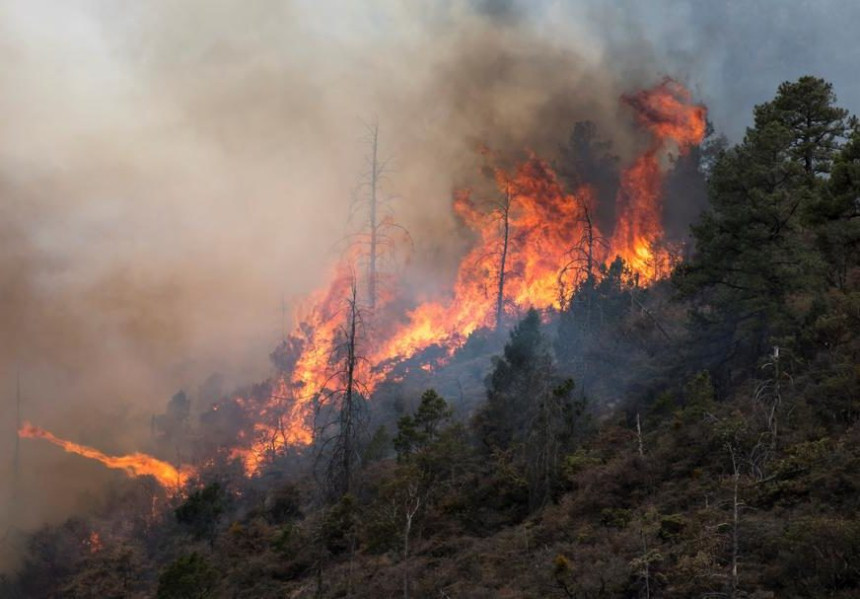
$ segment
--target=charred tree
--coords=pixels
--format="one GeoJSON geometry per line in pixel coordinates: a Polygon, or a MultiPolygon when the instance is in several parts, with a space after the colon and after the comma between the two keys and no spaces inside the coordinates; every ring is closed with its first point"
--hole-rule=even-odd
{"type": "Polygon", "coordinates": [[[570,192],[578,195],[577,191],[587,187],[594,189],[596,193],[595,209],[590,216],[595,219],[598,226],[608,229],[615,219],[615,204],[620,184],[620,157],[613,152],[612,142],[602,138],[596,124],[591,121],[580,121],[575,124],[566,143],[561,146],[556,166],[556,170],[570,192]]]}
{"type": "Polygon", "coordinates": [[[340,412],[338,441],[336,445],[336,454],[340,453],[341,487],[344,494],[350,492],[353,472],[353,457],[357,444],[357,404],[358,400],[356,388],[356,329],[357,321],[356,288],[353,287],[352,297],[349,301],[348,328],[345,344],[346,353],[345,362],[345,387],[340,412]]]}
{"type": "Polygon", "coordinates": [[[569,252],[570,260],[560,272],[558,278],[558,295],[563,324],[560,330],[559,339],[570,351],[562,352],[569,363],[570,371],[580,384],[580,393],[583,398],[591,380],[590,365],[586,346],[592,342],[596,336],[595,313],[599,308],[598,289],[598,277],[596,272],[600,267],[596,262],[595,256],[600,250],[609,248],[607,242],[596,229],[592,212],[586,201],[580,200],[582,214],[578,221],[582,227],[581,235],[569,252]]]}
{"type": "Polygon", "coordinates": [[[316,436],[320,440],[319,455],[325,462],[325,482],[331,499],[338,499],[352,492],[356,471],[360,462],[359,448],[361,438],[365,431],[367,414],[365,400],[366,391],[359,375],[360,365],[364,360],[359,353],[359,341],[363,327],[362,313],[358,301],[357,285],[353,284],[347,301],[346,321],[340,332],[342,340],[336,349],[332,358],[335,367],[331,380],[336,382],[318,407],[324,422],[316,436]]]}
{"type": "Polygon", "coordinates": [[[502,232],[502,245],[499,263],[498,281],[495,324],[497,330],[501,329],[504,312],[504,292],[506,268],[509,241],[510,237],[510,221],[511,199],[510,183],[507,183],[504,198],[500,204],[498,209],[502,232]]]}
{"type": "Polygon", "coordinates": [[[411,248],[411,238],[405,228],[396,223],[392,206],[393,197],[384,194],[384,188],[389,170],[389,160],[380,157],[380,140],[378,123],[367,126],[366,142],[368,146],[365,168],[351,206],[350,221],[354,219],[360,223],[357,231],[346,238],[349,251],[357,248],[366,264],[364,265],[367,290],[367,309],[372,312],[379,304],[381,283],[386,267],[386,262],[395,262],[397,248],[404,245],[411,248]]]}
{"type": "Polygon", "coordinates": [[[594,231],[592,219],[588,207],[584,205],[584,212],[583,219],[585,226],[584,238],[585,246],[585,255],[586,263],[585,270],[586,278],[590,280],[593,276],[594,270],[594,231]]]}

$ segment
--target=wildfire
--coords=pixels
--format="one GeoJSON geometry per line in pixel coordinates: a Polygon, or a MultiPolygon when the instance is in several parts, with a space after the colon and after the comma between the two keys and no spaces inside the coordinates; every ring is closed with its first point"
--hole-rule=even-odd
{"type": "MultiPolygon", "coordinates": [[[[669,78],[656,87],[623,97],[622,102],[632,110],[636,124],[651,136],[646,149],[621,174],[611,235],[604,235],[591,217],[596,197],[592,188],[567,189],[548,163],[534,154],[512,169],[495,168],[496,197],[476,199],[469,189],[454,194],[454,214],[474,235],[475,242],[460,264],[450,295],[420,303],[404,314],[400,310],[407,298],[393,298],[391,288],[377,300],[370,315],[374,326],[361,329],[361,359],[355,366],[358,391],[366,396],[400,364],[435,346],[449,356],[476,330],[495,326],[528,308],[563,308],[580,281],[599,276],[599,267],[620,256],[641,281],[652,281],[668,274],[674,256],[666,246],[662,222],[662,181],[674,155],[679,157],[701,142],[705,134],[705,107],[693,103],[687,89],[669,78]]],[[[327,287],[310,297],[311,309],[276,353],[281,373],[249,397],[233,397],[231,403],[251,418],[228,455],[241,461],[249,475],[257,471],[267,455],[274,455],[288,446],[303,447],[313,443],[315,405],[338,394],[340,351],[349,332],[345,322],[356,279],[355,268],[363,258],[358,247],[352,247],[336,267],[327,287]]],[[[17,433],[23,438],[38,438],[132,476],[153,475],[164,487],[183,486],[191,474],[141,452],[117,457],[57,437],[26,422],[17,433]]],[[[101,545],[96,534],[89,542],[94,551],[101,545]]],[[[417,365],[431,373],[435,364],[417,365]]]]}
{"type": "Polygon", "coordinates": [[[454,209],[463,222],[478,234],[478,241],[461,262],[452,297],[448,302],[429,302],[418,306],[408,316],[409,322],[384,343],[370,360],[376,364],[412,356],[431,345],[437,344],[454,351],[478,328],[492,326],[500,306],[503,313],[513,306],[519,309],[531,307],[544,308],[558,304],[559,273],[570,260],[581,232],[584,209],[592,200],[586,188],[573,195],[566,193],[554,172],[545,162],[533,156],[511,173],[497,168],[495,175],[502,205],[487,215],[476,208],[468,191],[455,196],[454,209]]]}
{"type": "MultiPolygon", "coordinates": [[[[482,207],[468,189],[455,194],[453,208],[460,221],[473,232],[476,241],[459,266],[452,293],[447,298],[421,303],[404,315],[392,312],[389,305],[377,305],[372,316],[380,326],[363,340],[363,353],[369,360],[360,364],[360,377],[368,394],[398,364],[437,344],[452,354],[475,330],[496,325],[501,319],[530,307],[541,309],[560,308],[580,280],[598,276],[597,267],[620,256],[642,281],[652,281],[668,274],[674,256],[665,246],[662,222],[662,184],[671,154],[682,155],[703,140],[705,132],[705,107],[692,103],[689,92],[669,78],[655,87],[621,98],[633,112],[636,123],[651,135],[645,151],[622,173],[616,205],[616,222],[610,236],[603,235],[590,217],[594,202],[594,191],[587,187],[567,191],[548,163],[533,155],[512,170],[495,169],[497,196],[482,207]]],[[[355,278],[353,267],[361,257],[349,254],[337,267],[328,287],[314,296],[314,307],[283,347],[289,357],[283,374],[272,383],[270,396],[256,414],[253,442],[232,452],[242,459],[249,474],[258,470],[261,455],[292,445],[304,446],[312,442],[313,403],[335,389],[336,350],[343,341],[345,307],[355,278]]]]}
{"type": "Polygon", "coordinates": [[[623,174],[617,203],[618,215],[610,245],[613,253],[622,257],[634,271],[649,280],[658,278],[671,266],[672,257],[658,244],[663,239],[661,190],[663,173],[661,162],[672,149],[682,155],[701,142],[705,134],[705,107],[691,103],[689,92],[675,81],[667,79],[657,87],[624,97],[623,101],[633,109],[637,123],[652,133],[652,144],[623,174]]]}
{"type": "Polygon", "coordinates": [[[178,487],[184,485],[190,475],[182,472],[170,464],[143,453],[137,453],[121,456],[109,456],[95,449],[81,445],[59,438],[45,430],[25,422],[18,431],[19,437],[26,438],[43,439],[63,449],[64,451],[98,461],[110,468],[124,471],[128,476],[153,476],[163,487],[178,487]]]}
{"type": "Polygon", "coordinates": [[[103,544],[100,537],[99,533],[95,531],[91,531],[88,537],[84,542],[84,546],[88,549],[91,554],[97,553],[103,549],[103,544]]]}
{"type": "Polygon", "coordinates": [[[506,204],[488,215],[476,209],[467,191],[456,195],[453,208],[462,221],[479,235],[478,242],[461,263],[452,298],[447,302],[428,302],[410,312],[407,323],[382,345],[370,361],[377,364],[409,357],[435,343],[454,350],[476,329],[492,325],[495,310],[560,307],[560,289],[570,289],[581,277],[594,275],[592,261],[607,262],[619,256],[645,281],[663,276],[671,259],[668,251],[658,245],[664,236],[661,220],[661,192],[664,170],[659,160],[672,148],[683,154],[703,139],[705,131],[705,108],[691,103],[689,93],[678,83],[668,79],[658,86],[623,99],[634,110],[637,122],[652,134],[652,144],[623,174],[617,203],[618,217],[608,247],[592,243],[601,236],[592,220],[586,218],[586,210],[592,208],[593,195],[587,186],[567,194],[551,167],[534,155],[510,173],[496,169],[496,184],[506,204]]]}

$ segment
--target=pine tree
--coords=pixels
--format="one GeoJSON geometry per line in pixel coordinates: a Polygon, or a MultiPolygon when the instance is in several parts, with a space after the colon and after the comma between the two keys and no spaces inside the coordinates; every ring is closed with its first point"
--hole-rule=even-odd
{"type": "Polygon", "coordinates": [[[725,356],[727,346],[738,363],[752,365],[768,349],[768,338],[796,327],[798,315],[787,309],[787,299],[801,292],[823,287],[827,269],[808,216],[820,203],[824,187],[822,175],[829,172],[846,127],[846,111],[836,107],[831,85],[819,79],[804,77],[794,83],[782,83],[775,100],[755,107],[755,122],[740,144],[724,152],[715,163],[708,183],[711,208],[693,228],[697,254],[675,274],[682,295],[695,301],[695,323],[705,335],[703,345],[711,365],[725,356]]]}
{"type": "Polygon", "coordinates": [[[853,132],[851,140],[844,146],[839,154],[835,157],[827,187],[822,195],[821,201],[815,207],[814,218],[818,226],[818,244],[828,266],[828,283],[840,289],[844,289],[848,286],[850,271],[860,265],[860,128],[853,132]]]}
{"type": "Polygon", "coordinates": [[[506,450],[514,444],[524,442],[527,431],[528,414],[533,406],[535,397],[551,391],[551,379],[554,374],[553,362],[546,340],[540,330],[540,317],[536,310],[531,310],[511,333],[509,342],[505,347],[502,356],[494,359],[494,368],[487,380],[487,403],[475,419],[480,436],[488,448],[506,450]]]}
{"type": "Polygon", "coordinates": [[[836,97],[831,84],[822,79],[805,75],[795,82],[784,82],[779,87],[777,95],[773,101],[757,106],[754,111],[756,129],[761,130],[770,124],[777,123],[789,133],[788,157],[801,166],[805,174],[810,177],[830,172],[831,165],[849,126],[846,121],[849,111],[835,106],[836,97]]]}
{"type": "Polygon", "coordinates": [[[489,453],[508,453],[513,456],[515,466],[527,482],[529,508],[535,510],[550,499],[556,482],[561,455],[571,444],[576,407],[572,401],[573,382],[559,377],[547,340],[541,330],[540,315],[533,308],[514,329],[501,357],[495,359],[494,368],[487,380],[487,403],[477,416],[474,423],[479,435],[489,453]]]}

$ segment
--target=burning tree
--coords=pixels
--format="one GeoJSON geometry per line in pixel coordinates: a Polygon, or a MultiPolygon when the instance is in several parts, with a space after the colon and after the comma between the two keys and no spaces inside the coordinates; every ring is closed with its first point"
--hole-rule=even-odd
{"type": "Polygon", "coordinates": [[[507,259],[508,246],[510,238],[511,191],[510,185],[506,185],[503,199],[500,201],[497,209],[502,230],[501,241],[501,252],[499,261],[498,276],[498,288],[496,306],[496,314],[495,325],[497,330],[501,328],[505,297],[504,295],[505,271],[507,259]]]}
{"type": "Polygon", "coordinates": [[[617,213],[616,224],[610,243],[612,252],[617,253],[638,273],[650,281],[659,278],[661,266],[671,259],[661,252],[660,243],[664,237],[662,222],[662,187],[665,168],[662,163],[670,153],[684,154],[703,140],[706,132],[705,107],[691,103],[689,92],[675,80],[667,79],[656,87],[625,96],[622,101],[633,109],[636,122],[651,134],[650,146],[622,174],[616,208],[617,213]]]}
{"type": "Polygon", "coordinates": [[[361,310],[358,304],[357,286],[353,283],[350,295],[347,300],[346,322],[339,332],[340,341],[332,355],[333,371],[330,378],[336,382],[336,386],[327,386],[321,395],[317,408],[317,418],[322,422],[316,427],[315,438],[317,443],[318,459],[325,463],[325,480],[331,497],[342,497],[352,491],[356,471],[360,461],[360,441],[366,431],[367,413],[365,398],[368,393],[361,373],[368,362],[359,354],[359,342],[364,330],[361,310]]]}
{"type": "Polygon", "coordinates": [[[504,172],[498,170],[495,174],[501,196],[490,201],[483,207],[478,207],[472,199],[470,190],[461,191],[455,200],[455,209],[460,217],[471,227],[480,229],[485,239],[495,238],[492,243],[485,244],[486,253],[476,257],[475,267],[482,270],[484,275],[481,279],[486,281],[488,285],[486,293],[490,295],[490,287],[494,288],[494,308],[493,325],[497,330],[501,329],[506,303],[505,287],[508,276],[514,274],[508,271],[508,256],[516,233],[513,229],[512,217],[516,195],[513,185],[504,172]]]}

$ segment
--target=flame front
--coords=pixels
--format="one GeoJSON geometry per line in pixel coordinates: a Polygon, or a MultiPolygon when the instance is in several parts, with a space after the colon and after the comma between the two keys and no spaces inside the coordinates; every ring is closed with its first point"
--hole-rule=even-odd
{"type": "Polygon", "coordinates": [[[461,345],[471,333],[482,327],[492,326],[498,305],[498,281],[503,273],[503,309],[511,305],[519,309],[534,307],[542,309],[559,304],[559,276],[563,266],[571,260],[571,253],[582,231],[583,208],[591,203],[591,195],[588,189],[579,190],[575,195],[566,194],[554,171],[543,161],[533,156],[511,173],[497,168],[495,176],[500,195],[508,199],[506,241],[504,230],[504,214],[495,213],[485,214],[476,208],[468,191],[457,194],[454,204],[455,213],[478,235],[478,242],[461,262],[452,297],[448,302],[425,302],[408,314],[409,321],[381,346],[370,361],[379,364],[400,358],[408,358],[432,345],[440,345],[452,351],[461,345]]]}
{"type": "Polygon", "coordinates": [[[610,246],[613,253],[622,257],[637,274],[651,280],[665,276],[671,266],[672,258],[665,249],[658,246],[664,236],[661,222],[663,169],[660,162],[673,150],[682,155],[703,140],[706,128],[705,107],[691,103],[689,92],[675,81],[667,79],[657,87],[624,97],[623,101],[633,109],[637,123],[652,133],[652,142],[646,151],[623,173],[617,205],[618,215],[610,246]]]}
{"type": "MultiPolygon", "coordinates": [[[[636,124],[650,135],[650,144],[621,174],[611,235],[603,235],[592,218],[595,194],[589,186],[567,190],[547,162],[532,154],[515,169],[494,169],[498,203],[490,211],[480,207],[467,189],[455,194],[453,208],[458,219],[474,233],[475,243],[460,263],[452,291],[446,298],[423,302],[402,314],[405,298],[380,297],[368,315],[374,326],[362,331],[361,354],[368,359],[356,364],[360,392],[367,395],[399,364],[436,345],[451,354],[476,330],[493,326],[500,317],[517,315],[527,308],[562,308],[579,281],[599,275],[599,266],[620,257],[640,281],[652,281],[668,275],[673,262],[662,227],[662,191],[664,175],[673,155],[682,155],[701,142],[705,134],[705,107],[692,103],[688,90],[670,78],[653,88],[621,98],[632,111],[636,124]]],[[[287,447],[304,447],[313,442],[314,402],[337,394],[338,350],[344,342],[347,301],[355,283],[355,268],[363,259],[357,246],[352,248],[335,268],[328,286],[311,297],[312,309],[276,353],[280,356],[279,375],[264,385],[266,396],[234,397],[230,401],[250,417],[250,424],[242,429],[228,455],[242,461],[248,474],[256,473],[266,456],[272,456],[287,447]]],[[[22,437],[45,439],[71,453],[86,457],[133,476],[152,475],[165,487],[184,484],[189,476],[170,464],[141,453],[115,457],[59,438],[46,431],[26,423],[18,433],[22,437]]],[[[428,371],[432,364],[419,364],[428,371]]]]}
{"type": "MultiPolygon", "coordinates": [[[[499,193],[510,198],[509,227],[504,265],[504,302],[518,309],[559,307],[563,299],[559,290],[572,288],[577,279],[586,275],[588,259],[583,253],[590,252],[594,261],[604,263],[620,256],[642,280],[654,280],[666,275],[672,259],[667,250],[658,245],[665,238],[661,221],[663,170],[660,160],[673,148],[681,155],[703,140],[705,132],[705,108],[690,102],[689,93],[677,82],[667,79],[655,88],[624,98],[625,103],[634,109],[635,120],[651,134],[652,140],[647,150],[622,174],[619,195],[616,202],[616,226],[607,245],[593,244],[586,250],[589,231],[591,240],[603,237],[593,222],[586,219],[586,210],[593,209],[593,193],[587,186],[568,194],[548,164],[533,155],[510,174],[498,168],[495,174],[499,193]]],[[[486,215],[475,209],[468,193],[459,193],[453,206],[460,219],[479,235],[479,241],[461,263],[452,298],[448,303],[432,302],[420,305],[409,314],[409,322],[379,348],[370,362],[378,363],[410,357],[434,343],[454,350],[476,329],[491,325],[497,299],[492,294],[501,271],[500,246],[505,243],[497,215],[486,215]]]]}
{"type": "MultiPolygon", "coordinates": [[[[663,243],[662,208],[662,186],[670,155],[681,155],[702,141],[705,134],[705,107],[692,103],[688,91],[669,78],[656,87],[622,98],[625,105],[632,109],[636,123],[651,136],[646,150],[621,173],[614,228],[609,236],[603,235],[588,214],[593,212],[594,192],[588,187],[568,191],[547,162],[532,154],[523,164],[509,170],[494,169],[499,198],[506,202],[489,211],[479,209],[468,189],[455,194],[453,207],[457,217],[475,234],[476,242],[461,262],[449,297],[421,303],[403,315],[390,308],[401,303],[377,305],[373,311],[374,331],[363,340],[362,352],[369,360],[360,364],[360,377],[368,394],[398,364],[437,344],[451,354],[477,329],[493,326],[502,299],[501,312],[514,315],[530,307],[539,309],[560,308],[578,282],[588,275],[597,276],[596,267],[620,256],[641,281],[652,281],[667,275],[674,259],[663,243]],[[500,274],[504,274],[504,285],[499,284],[500,274]]],[[[342,338],[346,300],[354,280],[354,265],[361,258],[352,252],[337,266],[329,286],[314,297],[314,307],[285,345],[287,354],[295,355],[270,387],[270,396],[255,416],[254,439],[232,453],[243,459],[248,473],[256,471],[265,452],[273,453],[286,446],[303,446],[312,442],[313,402],[333,389],[334,356],[342,338]]]]}
{"type": "Polygon", "coordinates": [[[109,456],[95,449],[81,445],[59,438],[45,430],[25,422],[18,431],[19,437],[24,438],[43,439],[63,449],[64,451],[98,461],[109,468],[121,470],[130,476],[153,476],[163,487],[175,487],[184,485],[189,475],[182,472],[170,464],[143,453],[137,453],[121,456],[109,456]]]}

